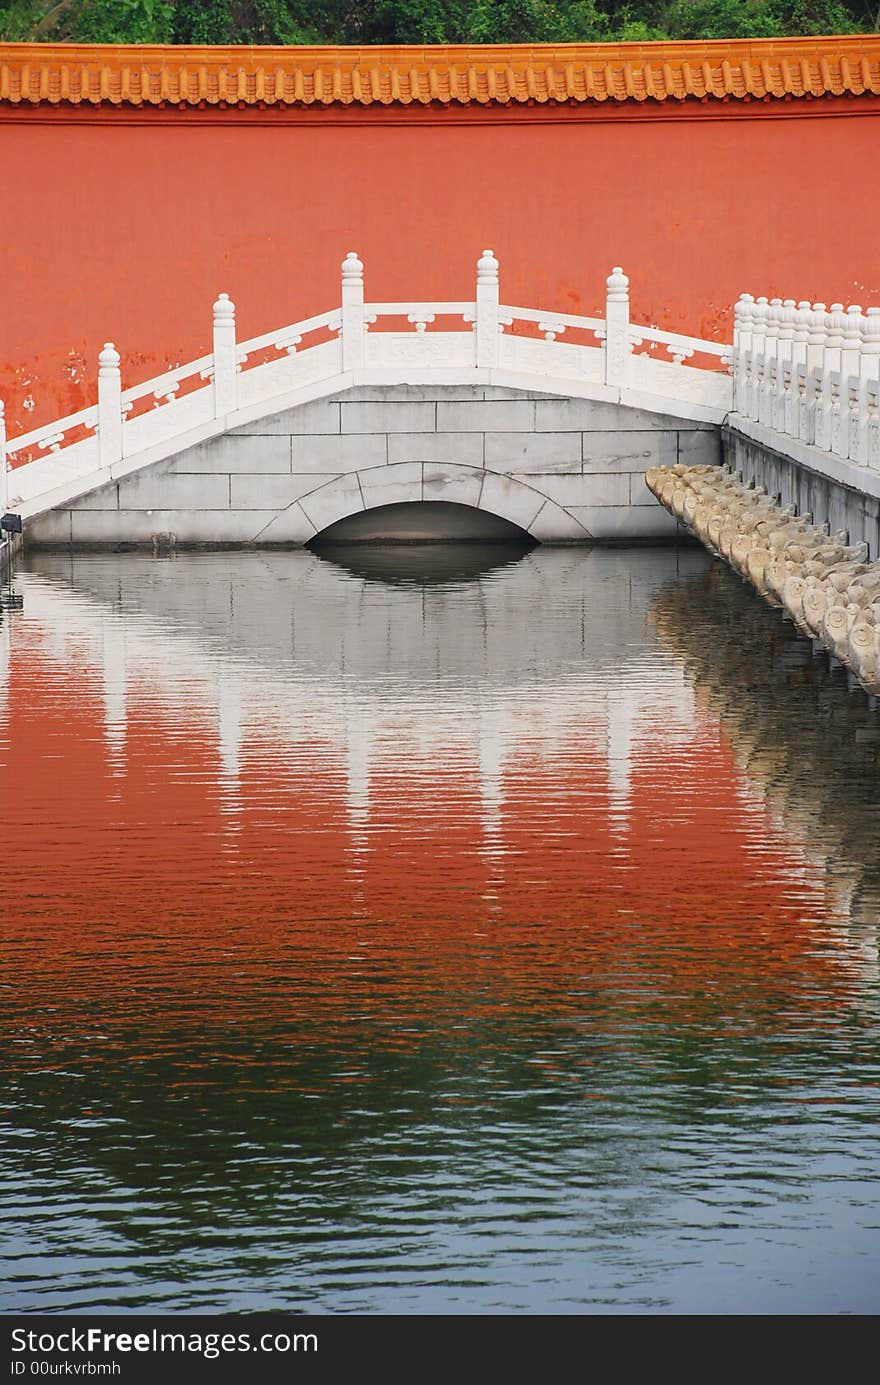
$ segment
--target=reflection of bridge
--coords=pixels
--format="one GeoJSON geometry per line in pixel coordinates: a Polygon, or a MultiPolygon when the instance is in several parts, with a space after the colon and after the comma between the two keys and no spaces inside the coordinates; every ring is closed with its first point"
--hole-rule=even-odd
{"type": "MultiPolygon", "coordinates": [[[[97,676],[102,692],[108,762],[121,770],[125,763],[128,719],[139,689],[154,687],[174,705],[212,709],[230,828],[234,825],[243,744],[270,743],[294,759],[308,739],[327,747],[327,757],[344,780],[350,832],[356,840],[370,807],[371,780],[390,765],[454,760],[474,767],[485,849],[491,851],[502,801],[502,777],[520,757],[534,755],[541,764],[578,747],[593,749],[602,768],[618,828],[626,833],[634,721],[662,721],[667,739],[692,736],[693,697],[674,666],[642,687],[636,675],[650,598],[684,563],[702,571],[703,553],[580,554],[536,550],[517,564],[485,574],[479,605],[462,603],[453,584],[425,586],[423,602],[413,603],[411,590],[387,589],[378,603],[372,581],[352,577],[341,593],[336,567],[310,554],[240,555],[230,575],[209,555],[181,558],[169,565],[133,556],[120,565],[79,559],[71,586],[66,560],[50,555],[33,560],[40,568],[17,576],[27,623],[42,632],[51,658],[66,667],[74,660],[97,676]],[[539,722],[529,693],[539,668],[543,689],[539,722]],[[206,565],[197,619],[192,610],[193,579],[206,565]],[[525,657],[520,634],[528,610],[530,643],[525,657]],[[560,588],[570,594],[564,616],[555,601],[560,588]]],[[[10,639],[6,621],[6,645],[0,624],[0,721],[2,717],[10,639]]]]}
{"type": "MultiPolygon", "coordinates": [[[[246,815],[249,779],[259,764],[307,767],[338,790],[347,850],[358,853],[373,830],[389,782],[447,773],[472,796],[476,851],[487,861],[503,854],[515,825],[517,774],[540,780],[549,767],[565,764],[572,784],[607,803],[608,827],[622,849],[635,850],[649,790],[656,795],[671,767],[704,753],[717,721],[741,768],[735,786],[738,811],[761,819],[752,837],[759,854],[782,847],[836,918],[859,925],[851,945],[876,967],[876,932],[859,930],[877,916],[877,815],[864,812],[875,748],[872,714],[850,700],[823,666],[803,673],[804,642],[779,640],[778,616],[752,601],[726,573],[709,576],[702,551],[583,552],[536,549],[520,560],[457,583],[425,584],[414,601],[411,581],[378,590],[374,579],[353,573],[341,584],[336,566],[309,553],[237,555],[193,555],[168,562],[40,555],[15,579],[25,607],[10,641],[10,621],[0,622],[0,727],[12,714],[11,658],[17,634],[77,684],[84,704],[103,722],[103,760],[111,777],[123,779],[143,755],[145,707],[165,704],[214,755],[223,823],[234,836],[246,815]],[[759,698],[737,691],[755,678],[755,651],[764,648],[759,698]],[[826,715],[836,699],[846,704],[846,718],[826,715]]],[[[14,744],[0,740],[0,773],[9,774],[14,744]]]]}

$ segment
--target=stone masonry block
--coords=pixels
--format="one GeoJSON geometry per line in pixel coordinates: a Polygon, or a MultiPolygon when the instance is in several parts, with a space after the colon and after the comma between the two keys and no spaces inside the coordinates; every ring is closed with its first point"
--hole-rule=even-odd
{"type": "Polygon", "coordinates": [[[285,508],[331,479],[331,475],[311,473],[302,473],[295,476],[234,476],[230,477],[231,491],[231,508],[236,509],[262,510],[285,508]]]}
{"type": "Polygon", "coordinates": [[[244,425],[234,430],[232,435],[269,435],[274,434],[291,435],[316,434],[338,434],[340,430],[340,404],[334,400],[322,399],[304,403],[282,412],[244,425]]]}
{"type": "Polygon", "coordinates": [[[341,426],[343,434],[404,433],[432,432],[435,428],[436,416],[436,405],[432,402],[416,402],[384,403],[372,402],[351,403],[341,402],[341,426]]]}
{"type": "Polygon", "coordinates": [[[507,519],[527,530],[544,503],[546,496],[521,483],[500,474],[486,472],[480,498],[480,509],[507,519]]]}
{"type": "Polygon", "coordinates": [[[119,500],[118,483],[113,483],[103,486],[71,503],[68,508],[72,510],[117,510],[119,506],[119,500]]]}
{"type": "Polygon", "coordinates": [[[630,474],[582,475],[565,475],[559,476],[518,474],[517,478],[568,509],[574,506],[616,506],[630,504],[630,474]]]}
{"type": "Polygon", "coordinates": [[[623,472],[644,471],[653,466],[675,464],[678,456],[677,432],[644,431],[608,432],[583,432],[583,468],[585,472],[623,472]]]}
{"type": "Polygon", "coordinates": [[[531,524],[529,531],[535,539],[543,543],[582,542],[589,537],[582,524],[566,510],[549,501],[544,504],[531,524]]]}
{"type": "Polygon", "coordinates": [[[357,475],[347,475],[338,477],[306,496],[298,504],[318,532],[350,514],[358,512],[365,508],[362,493],[357,475]]]}
{"type": "Polygon", "coordinates": [[[655,507],[605,506],[572,507],[571,513],[595,539],[623,542],[631,540],[662,539],[674,539],[678,530],[677,522],[661,505],[655,507]]]}
{"type": "Polygon", "coordinates": [[[437,403],[437,431],[462,432],[534,432],[536,402],[529,400],[516,399],[508,401],[437,403]]]}
{"type": "Polygon", "coordinates": [[[429,462],[442,462],[483,467],[483,435],[479,433],[468,434],[460,433],[402,433],[388,435],[388,463],[416,461],[429,462]]]}
{"type": "Polygon", "coordinates": [[[220,474],[224,473],[259,474],[290,473],[290,438],[281,435],[243,436],[232,433],[189,448],[175,457],[172,469],[175,474],[220,474]]]}
{"type": "Polygon", "coordinates": [[[254,542],[259,531],[275,518],[274,511],[166,510],[157,509],[152,511],[78,512],[73,515],[73,543],[88,545],[118,545],[131,544],[150,545],[154,534],[174,534],[178,544],[248,544],[254,542]]]}
{"type": "Polygon", "coordinates": [[[230,480],[229,475],[199,474],[161,474],[161,469],[149,468],[142,472],[134,473],[119,482],[119,508],[126,511],[147,510],[216,510],[229,508],[230,480]]]}
{"type": "Polygon", "coordinates": [[[72,512],[68,509],[49,512],[28,523],[27,540],[29,545],[52,544],[69,544],[72,540],[72,512]]]}
{"type": "Polygon", "coordinates": [[[255,535],[254,542],[261,544],[275,543],[301,545],[307,543],[315,534],[315,527],[309,520],[298,503],[294,503],[280,513],[273,516],[255,535]]]}
{"type": "Polygon", "coordinates": [[[577,433],[487,433],[485,440],[485,464],[488,469],[512,473],[527,472],[581,472],[581,435],[577,433]]]}
{"type": "Polygon", "coordinates": [[[294,474],[309,472],[326,474],[346,472],[350,473],[362,468],[384,464],[387,459],[387,445],[385,434],[363,435],[294,437],[292,441],[292,470],[294,474]]]}
{"type": "Polygon", "coordinates": [[[417,501],[422,500],[422,464],[418,461],[387,466],[383,466],[357,472],[366,508],[374,508],[379,506],[417,501]]]}
{"type": "Polygon", "coordinates": [[[609,402],[580,399],[551,400],[538,400],[536,407],[536,427],[538,431],[622,432],[627,431],[673,431],[689,427],[686,422],[640,409],[632,408],[609,402]]]}
{"type": "Polygon", "coordinates": [[[331,402],[348,403],[375,402],[383,403],[394,402],[423,402],[472,400],[482,392],[481,386],[432,384],[426,385],[391,385],[376,384],[355,386],[349,390],[340,392],[331,397],[331,402]]]}
{"type": "Polygon", "coordinates": [[[678,460],[684,465],[719,465],[722,459],[720,431],[715,428],[706,430],[701,429],[678,432],[678,460]]]}
{"type": "Polygon", "coordinates": [[[439,463],[425,463],[423,467],[423,500],[443,501],[478,507],[484,478],[482,470],[478,470],[439,463]]]}

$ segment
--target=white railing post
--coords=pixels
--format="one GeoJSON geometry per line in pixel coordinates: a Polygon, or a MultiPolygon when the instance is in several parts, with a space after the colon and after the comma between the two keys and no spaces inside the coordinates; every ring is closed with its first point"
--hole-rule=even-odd
{"type": "Polygon", "coordinates": [[[754,298],[751,294],[742,293],[734,308],[733,390],[734,409],[738,412],[745,412],[747,389],[748,361],[748,353],[751,347],[752,309],[754,298]]]}
{"type": "Polygon", "coordinates": [[[235,315],[235,306],[226,293],[221,293],[213,305],[213,369],[214,413],[217,418],[233,413],[237,406],[237,357],[235,315]]]}
{"type": "Polygon", "coordinates": [[[820,415],[819,431],[821,436],[821,413],[824,406],[825,386],[825,358],[827,311],[824,302],[815,302],[808,312],[807,323],[805,393],[804,411],[802,417],[801,439],[810,444],[816,444],[817,414],[820,415]]]}
{"type": "Polygon", "coordinates": [[[364,265],[355,252],[348,252],[342,264],[341,319],[342,369],[348,371],[362,367],[365,361],[366,347],[365,339],[366,327],[364,304],[364,265]]]}
{"type": "Polygon", "coordinates": [[[122,413],[120,356],[113,343],[107,342],[99,355],[98,386],[98,431],[100,467],[108,467],[122,459],[122,413]]]}
{"type": "Polygon", "coordinates": [[[498,364],[499,352],[499,339],[501,328],[499,312],[499,263],[491,249],[485,249],[477,264],[475,319],[476,367],[493,367],[498,364]]]}
{"type": "Polygon", "coordinates": [[[858,368],[858,416],[855,458],[861,465],[878,466],[874,456],[877,451],[877,382],[880,378],[880,307],[871,307],[862,315],[860,325],[860,350],[858,368]]]}
{"type": "Polygon", "coordinates": [[[606,282],[605,368],[605,384],[623,384],[626,378],[631,353],[629,303],[629,280],[620,266],[613,268],[606,282]]]}
{"type": "Polygon", "coordinates": [[[771,424],[779,431],[786,431],[786,418],[790,416],[790,408],[786,409],[786,401],[790,397],[791,379],[791,365],[796,312],[795,299],[785,299],[780,310],[777,349],[776,395],[773,404],[771,424]]]}
{"type": "Polygon", "coordinates": [[[852,305],[847,308],[845,323],[842,330],[842,341],[840,369],[842,377],[847,378],[859,374],[860,366],[863,315],[861,307],[857,305],[852,305]]]}
{"type": "Polygon", "coordinates": [[[840,430],[838,444],[832,449],[844,458],[856,458],[858,443],[859,385],[858,375],[861,344],[861,331],[862,311],[859,305],[851,305],[847,308],[841,330],[840,367],[840,430]]]}

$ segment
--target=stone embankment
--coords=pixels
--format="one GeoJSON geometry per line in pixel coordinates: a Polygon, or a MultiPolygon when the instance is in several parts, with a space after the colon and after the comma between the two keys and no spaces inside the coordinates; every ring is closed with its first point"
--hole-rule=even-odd
{"type": "Polygon", "coordinates": [[[720,466],[674,466],[649,469],[645,481],[661,503],[716,556],[729,563],[769,604],[784,607],[802,633],[825,646],[829,654],[847,666],[870,695],[880,695],[880,562],[867,562],[867,544],[849,545],[845,531],[829,534],[811,524],[811,515],[795,515],[791,506],[783,507],[761,488],[749,488],[720,466]]]}

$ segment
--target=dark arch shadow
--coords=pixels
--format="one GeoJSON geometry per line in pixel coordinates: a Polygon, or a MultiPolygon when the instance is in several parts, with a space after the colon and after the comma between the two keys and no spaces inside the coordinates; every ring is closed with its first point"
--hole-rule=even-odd
{"type": "Polygon", "coordinates": [[[318,556],[330,560],[358,576],[376,581],[435,583],[465,581],[516,561],[537,544],[525,530],[505,519],[465,505],[439,501],[415,501],[384,506],[351,515],[331,525],[307,545],[318,556]]]}

